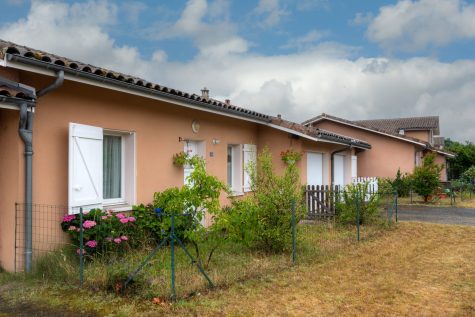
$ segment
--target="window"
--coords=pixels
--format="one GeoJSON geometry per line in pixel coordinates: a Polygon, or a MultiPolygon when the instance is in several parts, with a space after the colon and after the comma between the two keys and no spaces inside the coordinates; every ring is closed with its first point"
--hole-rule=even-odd
{"type": "Polygon", "coordinates": [[[244,144],[240,145],[227,145],[227,184],[228,186],[234,194],[242,194],[243,192],[247,192],[251,190],[251,176],[248,169],[251,163],[255,163],[256,157],[256,146],[251,144],[244,144]]]}
{"type": "Polygon", "coordinates": [[[124,197],[122,180],[123,182],[123,137],[118,135],[104,135],[103,138],[103,197],[105,201],[107,200],[112,203],[116,201],[121,202],[124,197]]]}
{"type": "Polygon", "coordinates": [[[421,166],[422,164],[423,152],[421,151],[416,151],[415,154],[415,166],[421,166]]]}
{"type": "Polygon", "coordinates": [[[126,132],[108,131],[98,127],[70,123],[69,152],[69,212],[74,213],[78,212],[81,206],[85,211],[95,208],[103,208],[104,205],[112,209],[122,210],[130,208],[135,202],[135,133],[126,132]]]}

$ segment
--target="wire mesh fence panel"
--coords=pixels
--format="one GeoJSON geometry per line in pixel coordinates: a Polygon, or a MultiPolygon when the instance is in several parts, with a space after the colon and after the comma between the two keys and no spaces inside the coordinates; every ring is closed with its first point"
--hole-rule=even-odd
{"type": "MultiPolygon", "coordinates": [[[[67,213],[67,207],[60,205],[38,204],[31,204],[32,216],[32,253],[33,265],[38,258],[65,245],[68,241],[68,237],[62,230],[60,225],[63,215],[67,213]]],[[[26,240],[25,215],[28,204],[24,203],[15,203],[15,272],[20,272],[24,271],[26,246],[25,245],[26,240]]]]}

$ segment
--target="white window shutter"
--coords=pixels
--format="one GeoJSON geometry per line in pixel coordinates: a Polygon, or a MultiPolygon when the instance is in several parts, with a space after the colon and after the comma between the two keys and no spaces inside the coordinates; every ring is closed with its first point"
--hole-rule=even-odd
{"type": "Polygon", "coordinates": [[[251,176],[248,170],[248,167],[252,161],[253,164],[255,168],[256,164],[256,145],[252,144],[244,144],[243,147],[243,191],[246,192],[251,191],[251,176]]]}
{"type": "Polygon", "coordinates": [[[81,206],[86,211],[96,208],[102,208],[103,194],[103,129],[98,127],[83,125],[82,124],[70,123],[69,128],[69,184],[68,188],[69,198],[69,213],[78,213],[81,206]]]}
{"type": "Polygon", "coordinates": [[[351,158],[351,174],[352,178],[356,178],[357,176],[357,156],[353,155],[351,158]]]}

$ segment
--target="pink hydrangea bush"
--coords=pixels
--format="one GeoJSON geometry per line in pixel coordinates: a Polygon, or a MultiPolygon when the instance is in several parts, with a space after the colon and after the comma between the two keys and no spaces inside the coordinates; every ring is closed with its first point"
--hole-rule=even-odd
{"type": "MultiPolygon", "coordinates": [[[[135,223],[137,218],[121,213],[115,213],[111,211],[105,211],[98,209],[95,209],[83,214],[83,219],[82,226],[83,234],[84,254],[90,256],[98,254],[106,254],[112,252],[120,252],[130,248],[138,247],[140,244],[137,237],[141,234],[135,223]]],[[[74,215],[66,215],[62,218],[61,225],[63,231],[70,235],[73,245],[79,248],[80,242],[80,230],[81,226],[79,214],[74,215]]]]}

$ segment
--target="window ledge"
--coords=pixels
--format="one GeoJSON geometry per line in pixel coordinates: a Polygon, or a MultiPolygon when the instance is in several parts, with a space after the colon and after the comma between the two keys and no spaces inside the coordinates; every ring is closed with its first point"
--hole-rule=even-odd
{"type": "Polygon", "coordinates": [[[234,197],[243,196],[244,194],[244,192],[232,191],[228,197],[234,197]]]}
{"type": "Polygon", "coordinates": [[[132,211],[132,206],[128,204],[124,203],[122,204],[104,204],[103,207],[104,210],[110,210],[115,212],[132,211]]]}

